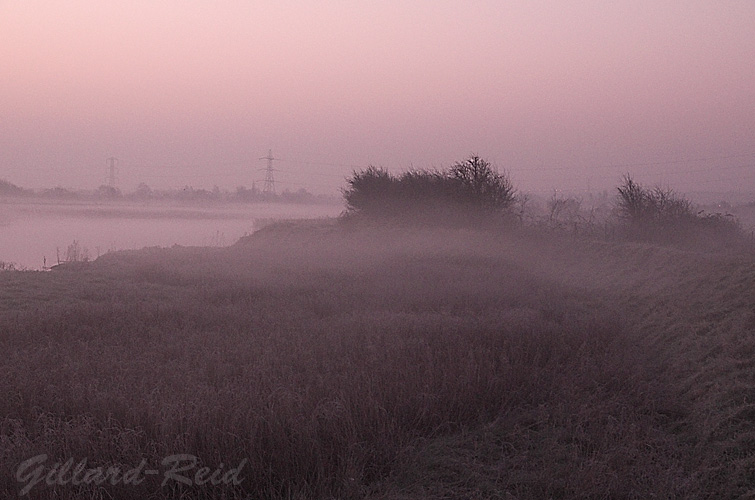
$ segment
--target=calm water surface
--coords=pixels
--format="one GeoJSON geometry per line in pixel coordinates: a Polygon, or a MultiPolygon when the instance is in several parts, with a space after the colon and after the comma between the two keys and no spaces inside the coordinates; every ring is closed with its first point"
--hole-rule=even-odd
{"type": "Polygon", "coordinates": [[[44,201],[16,201],[2,200],[0,204],[0,261],[9,262],[31,269],[37,269],[57,263],[58,256],[64,260],[68,248],[75,241],[93,259],[99,255],[113,250],[136,249],[152,246],[223,246],[232,244],[245,234],[249,234],[269,219],[294,219],[337,216],[343,208],[338,205],[294,205],[274,203],[267,204],[219,205],[194,206],[151,203],[146,204],[126,203],[56,203],[44,201]]]}

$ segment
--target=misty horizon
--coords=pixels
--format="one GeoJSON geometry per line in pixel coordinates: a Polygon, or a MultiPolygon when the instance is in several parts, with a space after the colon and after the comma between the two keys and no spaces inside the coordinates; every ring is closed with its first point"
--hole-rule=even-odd
{"type": "MultiPolygon", "coordinates": [[[[538,188],[526,182],[519,188],[522,193],[545,195],[555,192],[574,194],[595,193],[614,191],[623,176],[651,167],[658,168],[657,172],[646,173],[643,178],[653,185],[691,194],[718,194],[722,196],[752,196],[755,192],[755,186],[740,182],[732,185],[726,184],[736,172],[745,172],[736,180],[745,181],[751,178],[749,171],[755,168],[755,163],[719,167],[703,166],[707,164],[735,160],[742,162],[755,159],[754,153],[749,154],[657,162],[597,165],[592,170],[596,173],[585,177],[573,177],[566,167],[541,166],[536,169],[541,172],[561,172],[566,175],[548,188],[538,188]],[[712,177],[707,181],[699,182],[679,181],[681,175],[706,174],[712,177]]],[[[16,184],[7,178],[0,179],[22,188],[38,192],[58,188],[74,191],[94,191],[103,187],[113,187],[122,192],[134,192],[145,186],[161,191],[172,191],[184,189],[233,191],[240,188],[259,189],[265,184],[265,169],[251,165],[247,172],[240,172],[241,168],[249,166],[252,162],[223,163],[219,166],[209,163],[203,165],[170,165],[164,164],[138,167],[152,169],[158,172],[152,179],[158,178],[157,182],[149,183],[127,174],[125,182],[120,179],[122,170],[132,166],[118,159],[117,180],[112,184],[108,178],[108,165],[99,165],[96,178],[102,177],[100,184],[84,183],[64,183],[29,186],[16,184]],[[178,174],[181,169],[209,168],[214,173],[195,176],[178,174]]],[[[441,166],[423,167],[412,165],[407,168],[393,168],[371,164],[363,166],[280,159],[276,159],[276,164],[283,163],[286,169],[274,168],[276,190],[282,192],[296,192],[302,190],[321,196],[337,197],[353,173],[375,166],[397,173],[415,170],[437,170],[454,162],[444,162],[441,166]],[[321,173],[312,174],[324,179],[317,182],[293,182],[289,179],[302,175],[295,170],[298,165],[320,165],[332,167],[347,167],[352,169],[343,174],[321,173]]],[[[500,171],[506,173],[517,179],[526,169],[496,167],[500,171]]]]}
{"type": "Polygon", "coordinates": [[[668,185],[681,191],[755,191],[755,104],[751,88],[755,55],[755,4],[744,2],[625,2],[591,5],[564,2],[555,7],[544,3],[442,2],[279,3],[235,4],[55,1],[0,3],[0,70],[3,75],[0,177],[27,188],[71,186],[93,189],[107,181],[106,158],[120,159],[119,186],[126,191],[143,182],[157,189],[184,186],[232,188],[263,180],[261,157],[270,149],[281,158],[276,180],[284,187],[334,194],[354,169],[375,165],[397,172],[413,168],[442,168],[475,152],[508,172],[522,191],[611,189],[628,170],[647,183],[668,185]]]}

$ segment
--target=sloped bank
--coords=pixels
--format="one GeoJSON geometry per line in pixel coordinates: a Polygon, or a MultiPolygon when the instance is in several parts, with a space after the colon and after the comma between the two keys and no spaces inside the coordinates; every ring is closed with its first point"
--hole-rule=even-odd
{"type": "MultiPolygon", "coordinates": [[[[229,248],[152,249],[108,255],[80,271],[0,276],[13,285],[5,294],[25,294],[19,303],[0,312],[6,358],[2,365],[4,450],[2,468],[9,471],[26,456],[43,451],[55,458],[87,455],[93,463],[155,461],[176,452],[195,454],[205,463],[249,461],[245,483],[236,489],[184,489],[184,497],[273,498],[425,498],[567,498],[734,497],[747,492],[747,421],[748,359],[746,329],[752,302],[746,286],[754,267],[745,257],[724,257],[645,246],[609,244],[490,231],[349,226],[333,220],[270,226],[229,248]]],[[[40,498],[78,498],[96,490],[39,490],[40,498]]],[[[179,492],[147,483],[143,492],[156,498],[175,497],[179,492]]],[[[18,486],[9,473],[1,491],[13,495],[18,486]]],[[[108,490],[112,498],[133,498],[136,490],[108,490]]]]}

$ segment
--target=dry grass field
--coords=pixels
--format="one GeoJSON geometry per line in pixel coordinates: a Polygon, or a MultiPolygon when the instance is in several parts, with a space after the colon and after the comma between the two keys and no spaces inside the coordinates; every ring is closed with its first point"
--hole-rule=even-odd
{"type": "Polygon", "coordinates": [[[140,484],[34,484],[27,497],[45,499],[213,498],[530,499],[555,498],[755,498],[755,257],[743,254],[708,253],[639,244],[588,241],[538,234],[442,229],[432,230],[350,226],[335,222],[274,224],[230,247],[153,249],[108,254],[87,265],[50,272],[0,272],[0,497],[16,498],[25,484],[16,477],[20,462],[43,453],[48,467],[72,458],[93,467],[159,466],[164,457],[185,452],[209,468],[242,466],[240,484],[187,485],[150,475],[140,484]]]}

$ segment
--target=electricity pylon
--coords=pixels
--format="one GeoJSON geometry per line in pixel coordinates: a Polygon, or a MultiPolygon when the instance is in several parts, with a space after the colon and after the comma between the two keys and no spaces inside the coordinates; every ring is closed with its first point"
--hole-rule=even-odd
{"type": "Polygon", "coordinates": [[[267,168],[265,169],[266,173],[265,179],[264,183],[263,194],[270,194],[274,195],[276,193],[275,186],[274,173],[273,164],[273,160],[277,160],[272,155],[271,149],[269,150],[267,156],[259,158],[261,160],[267,160],[267,168]]]}

